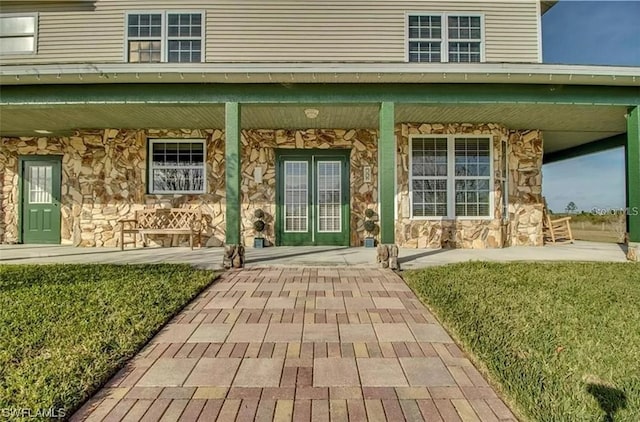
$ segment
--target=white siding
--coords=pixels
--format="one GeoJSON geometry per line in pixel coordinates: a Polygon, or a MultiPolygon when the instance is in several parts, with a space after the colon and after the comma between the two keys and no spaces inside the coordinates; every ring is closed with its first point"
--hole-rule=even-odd
{"type": "Polygon", "coordinates": [[[136,1],[98,0],[94,4],[74,5],[69,3],[28,5],[8,3],[1,6],[2,13],[39,11],[38,54],[17,57],[1,56],[3,64],[20,63],[123,62],[124,56],[125,10],[206,10],[206,36],[205,57],[207,62],[403,62],[405,58],[405,12],[459,12],[483,13],[485,21],[485,58],[487,62],[538,62],[538,14],[536,0],[515,0],[511,2],[366,0],[224,0],[220,1],[194,0],[140,0],[136,1]]]}

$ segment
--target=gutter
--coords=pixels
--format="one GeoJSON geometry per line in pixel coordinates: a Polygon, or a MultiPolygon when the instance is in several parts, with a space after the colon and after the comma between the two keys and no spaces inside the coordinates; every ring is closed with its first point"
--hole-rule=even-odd
{"type": "Polygon", "coordinates": [[[484,63],[480,64],[418,63],[297,63],[293,64],[275,63],[200,63],[191,64],[175,63],[140,64],[122,63],[105,63],[101,64],[72,64],[10,65],[0,66],[0,85],[60,84],[113,83],[282,83],[474,83],[510,83],[587,85],[640,86],[640,67],[565,65],[560,64],[484,63]]]}

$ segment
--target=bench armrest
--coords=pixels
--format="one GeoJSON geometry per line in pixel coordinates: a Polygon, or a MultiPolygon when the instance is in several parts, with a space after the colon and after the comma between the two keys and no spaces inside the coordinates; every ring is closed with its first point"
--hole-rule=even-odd
{"type": "Polygon", "coordinates": [[[136,228],[138,221],[137,219],[119,219],[118,222],[123,230],[125,230],[125,226],[129,226],[130,227],[126,230],[131,230],[136,229],[136,228]]]}

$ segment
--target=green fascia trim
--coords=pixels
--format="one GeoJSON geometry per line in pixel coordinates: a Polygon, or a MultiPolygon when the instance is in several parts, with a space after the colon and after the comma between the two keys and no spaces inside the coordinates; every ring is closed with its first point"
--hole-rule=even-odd
{"type": "Polygon", "coordinates": [[[240,214],[241,204],[240,199],[241,177],[240,152],[241,144],[241,134],[240,130],[241,126],[240,118],[241,114],[241,106],[236,102],[231,102],[225,104],[225,164],[226,186],[226,236],[225,243],[235,245],[240,243],[241,233],[240,214]]]}
{"type": "Polygon", "coordinates": [[[640,242],[640,106],[637,106],[629,111],[627,119],[626,167],[627,203],[628,210],[627,219],[629,238],[630,242],[640,242]]]}
{"type": "Polygon", "coordinates": [[[3,86],[0,105],[31,105],[123,103],[186,104],[220,104],[229,102],[248,103],[309,103],[342,104],[391,102],[410,104],[538,104],[629,105],[640,104],[640,87],[559,85],[509,84],[292,84],[288,85],[278,84],[88,84],[84,85],[49,85],[3,86]]]}
{"type": "Polygon", "coordinates": [[[395,233],[394,224],[395,214],[394,210],[395,202],[395,157],[396,153],[395,138],[395,104],[391,102],[383,102],[380,109],[379,146],[379,186],[380,208],[380,240],[382,244],[390,244],[395,243],[395,233]]]}
{"type": "Polygon", "coordinates": [[[543,158],[543,164],[548,164],[560,161],[600,152],[620,147],[624,147],[627,142],[627,137],[626,132],[622,134],[613,136],[594,141],[566,149],[545,154],[543,158]]]}

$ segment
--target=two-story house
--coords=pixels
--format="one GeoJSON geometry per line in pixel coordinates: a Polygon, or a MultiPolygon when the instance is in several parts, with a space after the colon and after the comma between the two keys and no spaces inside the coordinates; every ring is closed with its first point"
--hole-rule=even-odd
{"type": "MultiPolygon", "coordinates": [[[[521,0],[492,2],[468,1],[383,0],[303,1],[131,1],[113,0],[36,2],[4,0],[0,8],[0,205],[0,242],[62,243],[84,246],[116,246],[119,241],[117,220],[145,207],[191,207],[201,209],[207,217],[206,246],[250,244],[254,209],[267,212],[267,238],[276,245],[361,245],[366,234],[364,213],[369,207],[377,212],[380,242],[408,247],[498,247],[542,244],[542,161],[626,144],[629,205],[640,207],[640,68],[542,64],[541,17],[554,1],[521,0]]],[[[631,216],[631,241],[640,241],[640,216],[631,216]]]]}

